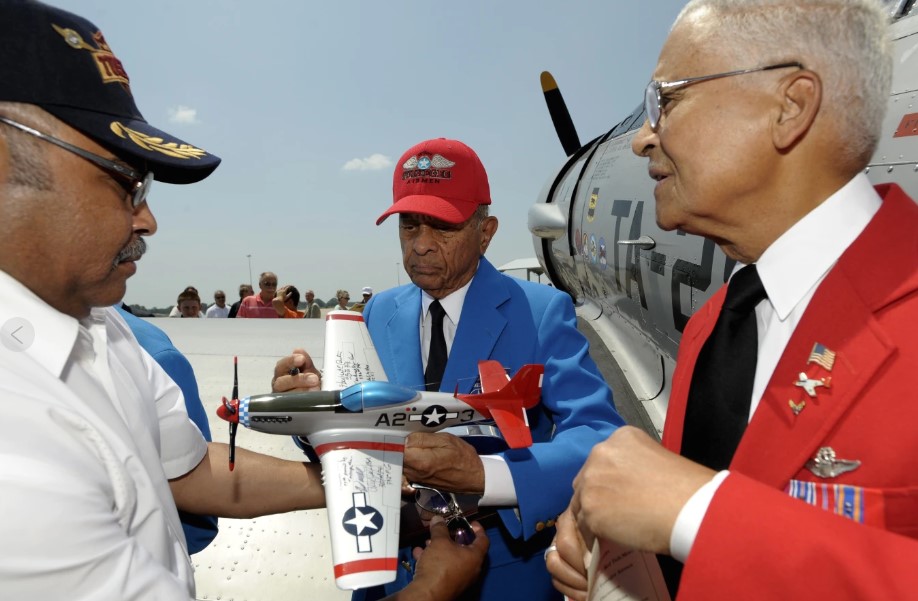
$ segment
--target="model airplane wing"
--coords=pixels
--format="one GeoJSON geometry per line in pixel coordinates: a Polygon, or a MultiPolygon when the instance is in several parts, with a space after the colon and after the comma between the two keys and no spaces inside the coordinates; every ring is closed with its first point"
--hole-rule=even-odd
{"type": "Polygon", "coordinates": [[[402,460],[405,440],[404,436],[387,436],[380,433],[348,432],[349,436],[329,436],[327,442],[314,444],[321,461],[331,539],[335,580],[339,588],[351,590],[384,584],[394,580],[397,566],[401,497],[402,460]]]}
{"type": "Polygon", "coordinates": [[[322,385],[322,390],[339,390],[360,382],[373,381],[388,381],[362,316],[359,312],[339,310],[329,312],[326,317],[326,333],[322,385]]]}

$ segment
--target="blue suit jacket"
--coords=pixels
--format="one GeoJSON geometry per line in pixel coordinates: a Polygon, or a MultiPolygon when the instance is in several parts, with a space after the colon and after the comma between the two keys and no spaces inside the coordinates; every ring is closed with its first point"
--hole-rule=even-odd
{"type": "MultiPolygon", "coordinates": [[[[510,469],[518,499],[518,513],[512,508],[500,510],[504,530],[488,531],[491,541],[483,600],[512,592],[508,598],[541,599],[540,593],[520,596],[528,583],[515,578],[503,583],[504,593],[487,591],[495,579],[494,568],[503,564],[537,558],[531,565],[541,583],[548,581],[541,553],[552,537],[539,536],[526,545],[537,533],[547,531],[570,501],[573,480],[594,444],[606,439],[623,422],[614,409],[611,393],[588,354],[588,343],[576,327],[576,318],[570,297],[554,288],[502,275],[483,257],[467,294],[440,390],[469,392],[478,374],[478,360],[496,359],[513,374],[524,364],[537,363],[545,365],[541,403],[528,412],[534,443],[531,448],[510,450],[502,453],[510,469]]],[[[420,345],[421,289],[411,284],[375,294],[364,310],[364,318],[389,381],[405,385],[424,387],[420,345]]]]}
{"type": "MultiPolygon", "coordinates": [[[[131,329],[138,342],[177,384],[182,391],[188,415],[202,433],[209,443],[212,439],[207,415],[201,400],[194,372],[187,358],[179,352],[165,333],[154,325],[129,313],[120,307],[116,307],[131,329]]],[[[218,533],[217,518],[213,516],[203,516],[189,513],[179,510],[179,514],[190,554],[194,554],[206,548],[218,533]]]]}

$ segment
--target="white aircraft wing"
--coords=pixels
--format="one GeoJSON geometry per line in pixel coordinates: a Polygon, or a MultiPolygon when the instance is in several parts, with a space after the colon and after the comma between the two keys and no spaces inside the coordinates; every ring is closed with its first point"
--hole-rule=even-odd
{"type": "MultiPolygon", "coordinates": [[[[400,493],[404,436],[387,436],[371,431],[349,431],[343,439],[340,434],[327,441],[311,440],[322,464],[336,584],[341,589],[357,589],[392,582],[396,576],[401,502],[400,493]]],[[[327,313],[322,390],[339,390],[363,381],[388,381],[360,312],[338,310],[327,313]]]]}
{"type": "Polygon", "coordinates": [[[361,312],[339,310],[329,312],[326,317],[326,331],[322,386],[322,390],[339,390],[360,382],[371,381],[388,381],[367,329],[361,312]]]}
{"type": "Polygon", "coordinates": [[[342,589],[358,589],[392,582],[396,576],[400,518],[402,462],[405,436],[388,436],[377,431],[360,430],[330,432],[314,439],[314,447],[321,459],[332,549],[332,558],[337,586],[342,589]]]}

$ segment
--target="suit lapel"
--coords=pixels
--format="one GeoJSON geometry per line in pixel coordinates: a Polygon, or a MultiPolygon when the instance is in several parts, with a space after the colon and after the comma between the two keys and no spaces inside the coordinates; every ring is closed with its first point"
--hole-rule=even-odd
{"type": "Polygon", "coordinates": [[[760,404],[743,437],[730,467],[779,488],[798,472],[824,442],[833,428],[890,356],[895,348],[883,335],[872,314],[848,279],[841,274],[831,282],[827,279],[814,296],[775,370],[760,404]],[[815,343],[820,343],[837,354],[831,371],[816,363],[807,363],[815,343]],[[831,388],[816,388],[816,397],[811,397],[795,383],[802,372],[812,379],[831,377],[831,388]],[[862,325],[854,330],[838,327],[838,315],[844,315],[845,323],[862,325]],[[791,408],[790,403],[807,403],[797,416],[791,408]]]}
{"type": "Polygon", "coordinates": [[[390,317],[386,326],[386,343],[389,349],[390,364],[385,366],[388,379],[406,386],[423,388],[424,380],[420,349],[420,332],[419,325],[421,290],[411,285],[396,297],[396,309],[390,317]]]}
{"type": "Polygon", "coordinates": [[[892,357],[896,350],[874,317],[875,313],[917,288],[914,264],[908,260],[915,252],[914,224],[917,210],[915,204],[895,184],[876,187],[883,199],[883,205],[864,231],[844,253],[816,292],[779,362],[759,406],[738,448],[731,467],[781,488],[824,443],[839,420],[860,397],[863,389],[892,357]],[[808,360],[816,342],[837,353],[831,371],[808,360]],[[809,379],[832,377],[831,388],[817,387],[815,397],[811,397],[801,388],[794,385],[802,372],[809,379]],[[789,402],[796,403],[800,414],[795,415],[789,402]],[[875,257],[892,257],[876,263],[875,257]]]}
{"type": "MultiPolygon", "coordinates": [[[[884,200],[882,207],[862,234],[843,255],[817,291],[782,355],[758,408],[741,441],[730,467],[780,488],[814,455],[834,426],[895,351],[874,318],[874,313],[917,287],[914,265],[906,260],[873,261],[875,257],[914,257],[915,204],[895,185],[881,185],[876,188],[884,200]],[[832,372],[807,361],[815,343],[819,343],[837,353],[832,372]],[[818,388],[816,398],[809,397],[802,388],[794,385],[801,372],[813,379],[832,376],[832,389],[818,388]],[[788,401],[807,404],[796,417],[788,401]],[[840,329],[837,322],[843,318],[846,324],[840,329]],[[858,329],[852,332],[850,324],[859,324],[858,329]]],[[[691,374],[701,348],[713,328],[723,300],[723,292],[718,292],[692,318],[681,341],[663,436],[663,445],[679,453],[691,374]]]]}
{"type": "Polygon", "coordinates": [[[691,379],[698,356],[705,342],[712,332],[715,325],[726,294],[726,286],[723,286],[692,318],[681,339],[669,402],[665,419],[662,443],[666,448],[677,453],[680,451],[684,427],[684,422],[691,379]]]}
{"type": "Polygon", "coordinates": [[[478,361],[490,358],[493,350],[500,336],[507,324],[507,320],[498,308],[510,298],[501,276],[487,260],[482,257],[481,262],[464,301],[459,327],[452,346],[440,390],[448,392],[454,391],[458,383],[461,392],[470,392],[478,373],[478,361]]]}

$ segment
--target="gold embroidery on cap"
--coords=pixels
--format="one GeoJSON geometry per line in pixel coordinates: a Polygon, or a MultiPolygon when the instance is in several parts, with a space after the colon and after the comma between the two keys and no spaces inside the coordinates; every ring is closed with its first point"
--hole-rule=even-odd
{"type": "Polygon", "coordinates": [[[121,62],[112,52],[99,30],[92,37],[96,46],[87,43],[78,32],[70,28],[65,28],[52,24],[53,28],[62,36],[67,44],[75,49],[90,51],[104,83],[119,83],[129,90],[129,78],[121,62]]]}
{"type": "Polygon", "coordinates": [[[174,158],[185,159],[189,159],[193,158],[198,159],[206,155],[206,151],[186,144],[178,144],[175,142],[166,142],[160,137],[153,137],[129,128],[117,121],[113,121],[110,125],[111,130],[117,135],[122,138],[130,140],[143,149],[149,151],[155,151],[174,158]]]}

